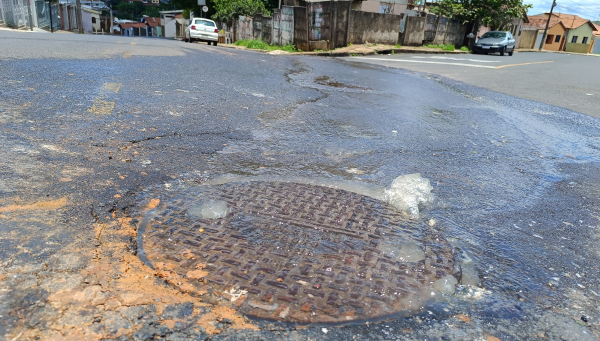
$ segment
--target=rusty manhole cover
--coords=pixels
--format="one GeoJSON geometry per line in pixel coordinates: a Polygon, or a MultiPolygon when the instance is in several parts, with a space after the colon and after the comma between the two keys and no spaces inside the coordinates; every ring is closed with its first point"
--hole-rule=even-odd
{"type": "Polygon", "coordinates": [[[189,281],[200,290],[206,290],[209,297],[221,297],[224,304],[230,304],[249,316],[301,323],[337,323],[372,319],[418,309],[425,300],[430,299],[434,283],[448,280],[449,276],[460,277],[450,245],[423,223],[409,220],[392,206],[367,196],[332,188],[285,182],[235,182],[217,186],[197,186],[184,191],[164,193],[153,197],[161,200],[160,205],[141,218],[139,244],[142,256],[151,265],[160,262],[173,264],[175,271],[183,276],[202,267],[208,274],[203,278],[189,281]]]}

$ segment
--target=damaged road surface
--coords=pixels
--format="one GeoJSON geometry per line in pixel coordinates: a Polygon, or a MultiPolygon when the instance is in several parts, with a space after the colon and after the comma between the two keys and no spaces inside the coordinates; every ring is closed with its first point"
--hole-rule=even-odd
{"type": "Polygon", "coordinates": [[[0,63],[0,339],[8,340],[600,340],[600,120],[558,107],[504,95],[437,76],[336,59],[265,54],[163,40],[106,36],[50,35],[1,32],[0,63]]]}

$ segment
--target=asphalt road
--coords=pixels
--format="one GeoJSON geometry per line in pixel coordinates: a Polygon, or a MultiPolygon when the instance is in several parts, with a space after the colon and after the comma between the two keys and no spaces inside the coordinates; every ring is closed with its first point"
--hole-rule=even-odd
{"type": "MultiPolygon", "coordinates": [[[[376,61],[397,56],[339,59],[304,56],[271,55],[169,40],[86,35],[0,32],[0,335],[6,340],[191,340],[600,340],[600,120],[578,112],[567,94],[556,89],[569,104],[556,106],[457,78],[475,72],[485,72],[499,84],[522,74],[575,59],[573,70],[597,59],[543,54],[514,54],[512,64],[555,58],[552,63],[486,68],[442,64],[376,61]],[[420,213],[403,227],[419,239],[426,230],[451,244],[463,274],[454,294],[437,294],[436,299],[416,300],[417,306],[386,318],[335,325],[320,324],[296,325],[248,318],[232,309],[231,294],[196,290],[219,285],[215,282],[192,281],[211,268],[211,255],[199,251],[228,254],[202,239],[214,230],[193,227],[191,244],[180,243],[180,201],[198,201],[203,189],[247,181],[299,183],[343,189],[373,197],[371,204],[389,208],[380,195],[400,176],[417,173],[429,180],[436,200],[419,205],[420,213]],[[162,236],[175,244],[146,251],[147,216],[157,221],[151,228],[169,227],[162,236]],[[189,259],[208,263],[182,275],[177,268],[189,259]],[[144,263],[143,252],[172,257],[164,263],[144,263]]],[[[305,309],[328,319],[343,311],[351,322],[353,310],[332,300],[331,307],[314,308],[310,296],[302,296],[305,309]]],[[[285,307],[281,301],[266,295],[253,305],[268,312],[285,307]]],[[[356,263],[372,274],[386,267],[374,266],[366,255],[356,263]]],[[[310,189],[298,194],[288,188],[282,195],[287,201],[312,194],[310,189]]],[[[592,70],[581,75],[583,93],[594,82],[592,70]]],[[[263,198],[255,203],[259,210],[279,205],[263,198]]],[[[372,285],[358,281],[366,293],[377,289],[377,276],[372,285]]],[[[492,62],[500,58],[491,56],[459,57],[492,62]]],[[[535,81],[535,86],[552,87],[548,73],[545,81],[535,81]]],[[[399,56],[405,60],[429,60],[427,56],[399,56]]],[[[309,201],[319,205],[325,198],[314,193],[309,201]]],[[[306,231],[307,243],[323,235],[306,231]]],[[[461,60],[460,64],[494,64],[461,60]]],[[[344,284],[332,287],[344,294],[344,284]]],[[[388,281],[403,284],[399,277],[388,281]]]]}
{"type": "Polygon", "coordinates": [[[427,55],[403,54],[354,57],[347,58],[347,60],[374,64],[394,68],[399,68],[441,76],[513,96],[532,100],[565,108],[595,117],[600,117],[600,89],[598,79],[600,79],[600,57],[560,54],[553,53],[517,52],[512,56],[495,54],[483,55],[427,55]]]}

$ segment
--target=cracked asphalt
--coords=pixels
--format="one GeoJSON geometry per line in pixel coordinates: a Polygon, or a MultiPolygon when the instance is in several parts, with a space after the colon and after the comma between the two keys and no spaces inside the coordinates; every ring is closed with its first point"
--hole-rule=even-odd
{"type": "Polygon", "coordinates": [[[301,56],[272,55],[167,40],[66,34],[30,34],[2,31],[0,35],[0,333],[5,340],[576,340],[600,340],[600,120],[562,107],[509,96],[438,75],[336,59],[301,56]],[[417,312],[397,314],[381,321],[361,321],[340,326],[287,324],[247,318],[216,298],[197,293],[185,285],[186,279],[166,269],[152,269],[138,258],[136,212],[152,209],[154,193],[177,193],[199,185],[237,181],[290,181],[362,191],[387,188],[397,176],[418,173],[430,180],[437,201],[422,210],[419,220],[436,219],[435,230],[459,250],[464,275],[454,294],[425,302],[417,312]]]}

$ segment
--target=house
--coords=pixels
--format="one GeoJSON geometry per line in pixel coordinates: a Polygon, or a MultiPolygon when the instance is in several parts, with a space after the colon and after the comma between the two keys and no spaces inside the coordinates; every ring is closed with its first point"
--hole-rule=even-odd
{"type": "Polygon", "coordinates": [[[147,27],[146,23],[136,22],[132,23],[122,23],[118,24],[122,36],[146,36],[147,34],[147,27]]]}
{"type": "MultiPolygon", "coordinates": [[[[542,48],[547,50],[556,51],[563,51],[566,39],[566,34],[567,30],[563,23],[557,18],[552,17],[550,21],[547,34],[546,39],[542,48]]],[[[540,45],[547,22],[547,17],[531,16],[530,15],[529,20],[528,30],[534,30],[536,33],[531,33],[535,42],[535,46],[527,46],[530,48],[538,49],[540,45]]]]}
{"type": "Polygon", "coordinates": [[[144,16],[141,21],[147,24],[147,30],[148,36],[158,37],[162,37],[162,32],[163,30],[161,26],[161,21],[160,17],[152,17],[144,16]]]}
{"type": "Polygon", "coordinates": [[[164,28],[163,36],[173,38],[178,37],[182,37],[185,27],[187,20],[183,18],[182,14],[183,10],[172,10],[168,11],[160,11],[161,26],[165,27],[164,28]]]}
{"type": "MultiPolygon", "coordinates": [[[[542,35],[549,17],[550,17],[550,24],[555,30],[553,33],[553,40],[549,39],[550,32],[549,31],[544,46],[545,49],[547,43],[550,48],[554,44],[559,44],[557,51],[561,51],[581,53],[587,53],[590,51],[594,32],[598,31],[595,25],[590,20],[582,18],[576,15],[557,13],[552,13],[551,18],[549,13],[545,13],[537,15],[530,16],[530,20],[536,21],[536,27],[540,29],[542,35]],[[560,22],[565,29],[560,39],[560,43],[556,43],[558,32],[560,32],[560,27],[556,27],[556,22],[560,22]],[[548,44],[551,40],[553,44],[548,44]]],[[[538,31],[538,39],[535,46],[538,47],[541,42],[538,31]]]]}
{"type": "Polygon", "coordinates": [[[353,1],[351,7],[352,10],[375,13],[390,14],[394,14],[399,15],[405,13],[407,9],[412,9],[414,6],[414,0],[385,0],[381,1],[375,0],[367,0],[363,1],[353,1]]]}
{"type": "Polygon", "coordinates": [[[96,31],[100,31],[100,16],[102,12],[97,10],[92,9],[86,6],[82,6],[81,16],[83,29],[84,33],[88,34],[92,34],[96,31]]]}

